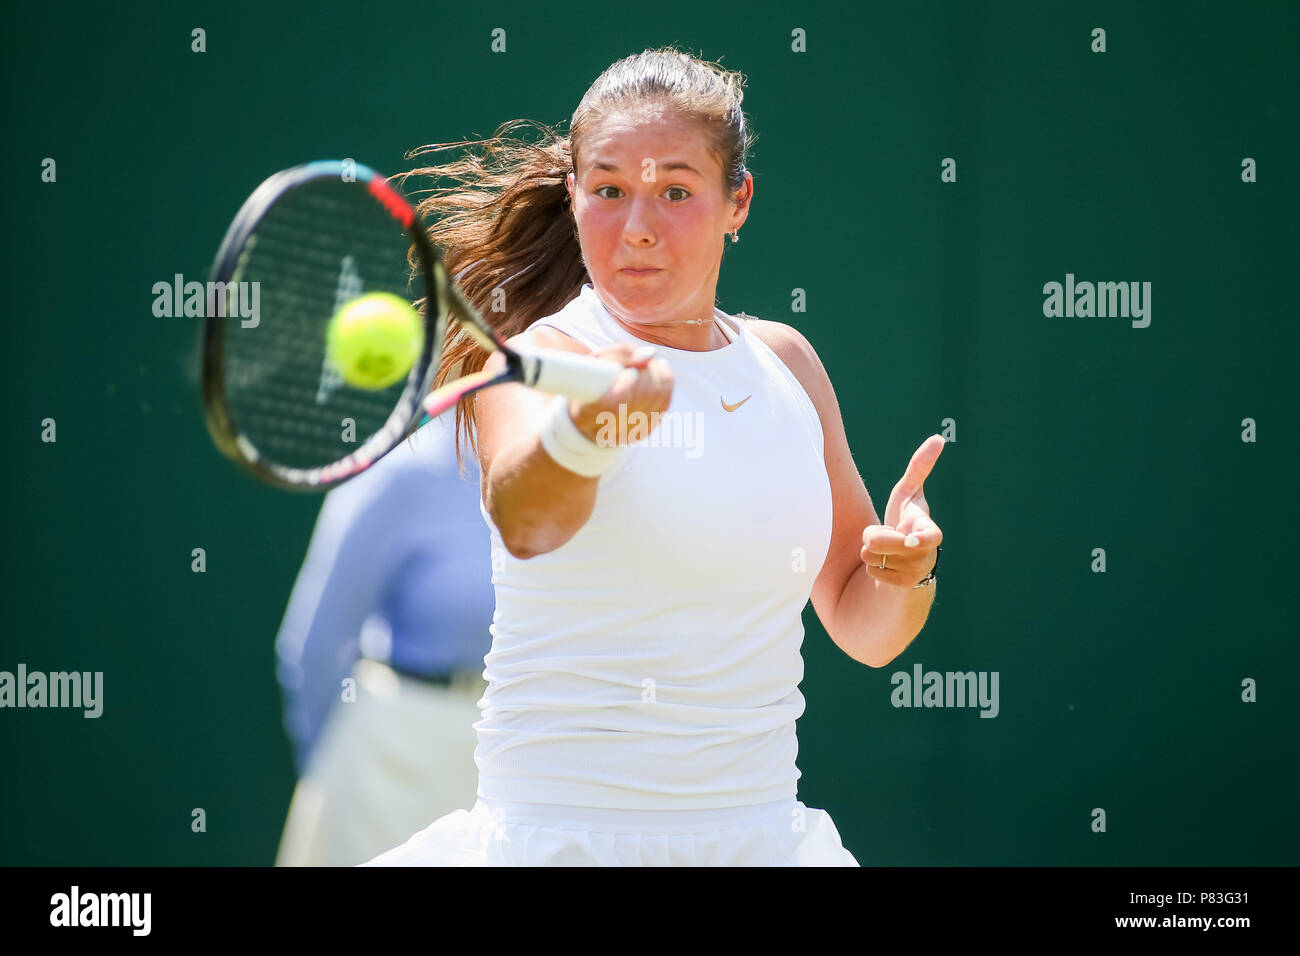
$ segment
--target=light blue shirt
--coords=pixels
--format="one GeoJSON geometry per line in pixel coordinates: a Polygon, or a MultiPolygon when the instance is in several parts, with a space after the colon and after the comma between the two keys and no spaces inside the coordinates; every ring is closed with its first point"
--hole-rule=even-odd
{"type": "Polygon", "coordinates": [[[331,708],[341,697],[341,684],[363,653],[371,657],[387,658],[394,667],[420,674],[443,674],[456,670],[481,671],[491,640],[489,629],[494,609],[489,533],[480,513],[479,468],[464,441],[465,477],[457,472],[452,411],[426,424],[372,467],[326,494],[276,642],[277,676],[284,691],[285,726],[294,746],[297,766],[301,774],[331,708]]]}

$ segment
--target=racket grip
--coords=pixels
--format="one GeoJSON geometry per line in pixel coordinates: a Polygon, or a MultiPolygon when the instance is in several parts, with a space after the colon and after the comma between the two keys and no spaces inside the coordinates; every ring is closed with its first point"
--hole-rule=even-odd
{"type": "Polygon", "coordinates": [[[518,352],[523,366],[524,384],[542,391],[560,395],[582,402],[592,401],[608,391],[625,367],[613,361],[558,350],[536,349],[518,352]]]}

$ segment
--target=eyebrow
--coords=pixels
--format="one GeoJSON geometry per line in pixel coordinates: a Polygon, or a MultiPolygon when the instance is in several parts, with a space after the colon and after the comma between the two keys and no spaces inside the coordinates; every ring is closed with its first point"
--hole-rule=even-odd
{"type": "MultiPolygon", "coordinates": [[[[658,168],[669,171],[678,170],[686,170],[696,174],[698,177],[703,175],[692,166],[687,163],[678,161],[671,161],[658,164],[658,168]]],[[[597,161],[593,164],[593,168],[596,169],[614,172],[619,172],[616,164],[597,161]]]]}

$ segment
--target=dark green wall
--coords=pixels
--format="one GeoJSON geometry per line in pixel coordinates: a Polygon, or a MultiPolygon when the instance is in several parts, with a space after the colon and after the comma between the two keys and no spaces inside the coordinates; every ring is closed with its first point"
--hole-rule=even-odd
{"type": "Polygon", "coordinates": [[[757,187],[752,215],[723,267],[720,306],[798,325],[818,349],[837,389],[855,458],[880,511],[915,446],[951,418],[956,427],[926,491],[946,538],[937,603],[924,633],[893,665],[873,671],[831,645],[809,608],[800,798],[829,810],[860,862],[893,864],[1296,864],[1296,641],[1294,396],[1297,127],[1295,4],[996,3],[778,4],[561,7],[503,3],[438,24],[439,4],[227,4],[7,5],[2,16],[5,333],[4,606],[0,669],[103,670],[106,712],[96,721],[69,710],[0,710],[0,864],[270,864],[294,780],[274,680],[272,641],[320,501],[258,486],[210,448],[196,395],[196,320],[153,317],[151,285],[178,272],[199,280],[242,198],[268,173],[309,159],[350,157],[393,173],[411,146],[484,134],[513,117],[565,122],[587,86],[613,59],[673,41],[747,73],[757,187]],[[999,672],[1001,713],[891,707],[891,672],[924,668],[999,672]],[[1082,280],[1152,282],[1152,321],[1044,317],[1042,286],[1070,273],[1082,280]],[[790,314],[791,289],[807,290],[807,314],[790,314]],[[190,53],[191,28],[207,30],[207,53],[190,53]],[[1107,29],[1107,53],[1090,53],[1092,28],[1107,29]],[[191,808],[206,808],[207,833],[190,832],[191,808]],[[1258,703],[1241,702],[1242,679],[1258,680],[1258,703]],[[1242,158],[1257,160],[1259,182],[1241,182],[1242,158]],[[206,548],[207,573],[190,572],[193,547],[206,548]],[[808,52],[789,51],[794,27],[807,30],[808,52]],[[507,30],[507,53],[489,51],[494,27],[507,30]],[[939,181],[944,157],[957,160],[957,182],[939,181]],[[42,419],[57,420],[57,443],[40,441],[42,419]],[[57,160],[57,183],[40,181],[43,158],[57,160]],[[1107,810],[1107,833],[1090,831],[1094,807],[1107,810]],[[1091,572],[1092,549],[1106,549],[1107,573],[1091,572]],[[1242,443],[1243,418],[1258,422],[1258,442],[1242,443]]]}

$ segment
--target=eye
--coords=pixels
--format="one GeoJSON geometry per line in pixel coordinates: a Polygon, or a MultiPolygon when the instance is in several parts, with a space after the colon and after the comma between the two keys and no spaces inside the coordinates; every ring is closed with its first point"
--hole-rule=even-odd
{"type": "MultiPolygon", "coordinates": [[[[669,201],[676,202],[681,202],[690,197],[691,193],[683,187],[677,186],[672,186],[665,190],[665,194],[673,193],[677,193],[681,194],[681,198],[669,201]]],[[[605,190],[613,190],[618,191],[618,188],[610,185],[599,187],[593,192],[601,198],[608,199],[618,198],[615,197],[603,195],[605,190]]]]}

